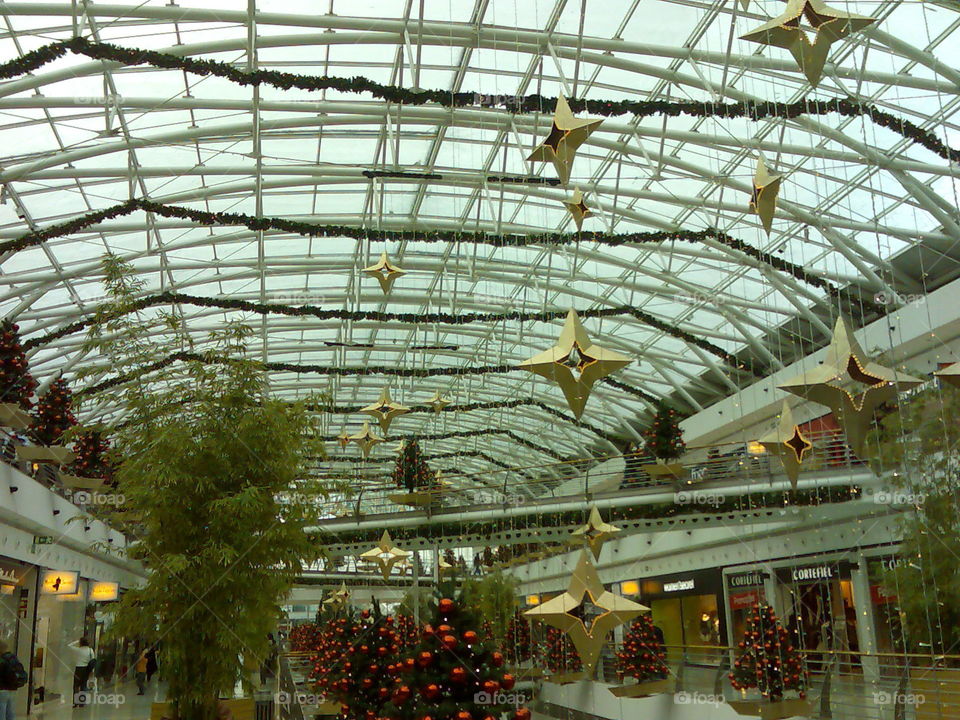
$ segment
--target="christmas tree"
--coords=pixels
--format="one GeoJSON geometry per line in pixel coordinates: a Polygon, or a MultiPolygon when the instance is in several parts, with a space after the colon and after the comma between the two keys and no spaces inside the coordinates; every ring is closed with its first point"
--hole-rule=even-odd
{"type": "Polygon", "coordinates": [[[361,631],[361,627],[351,612],[347,610],[340,616],[329,620],[319,626],[315,625],[313,630],[304,631],[308,635],[303,639],[304,649],[313,651],[310,658],[311,668],[307,679],[324,696],[332,696],[331,683],[340,679],[332,676],[332,671],[340,665],[342,657],[350,646],[351,639],[361,631]]]}
{"type": "Polygon", "coordinates": [[[523,616],[522,611],[517,610],[509,622],[506,633],[504,650],[508,660],[512,664],[518,664],[531,659],[533,650],[530,626],[530,622],[523,616]]]}
{"type": "Polygon", "coordinates": [[[623,644],[616,657],[616,667],[619,677],[634,677],[640,682],[665,678],[669,675],[669,669],[666,663],[666,655],[662,643],[658,637],[651,616],[643,615],[634,621],[624,636],[623,644]]]}
{"type": "Polygon", "coordinates": [[[393,616],[383,616],[376,604],[373,611],[364,610],[358,623],[347,622],[344,627],[350,626],[347,646],[329,667],[325,684],[327,696],[341,704],[341,717],[345,720],[366,720],[384,717],[383,708],[388,701],[401,705],[412,697],[412,692],[400,674],[408,675],[414,667],[412,658],[405,663],[400,657],[401,648],[393,616]]]}
{"type": "Polygon", "coordinates": [[[420,641],[412,650],[406,662],[414,665],[409,675],[398,680],[399,688],[392,691],[390,703],[384,706],[378,716],[390,720],[489,720],[509,711],[511,720],[529,720],[531,713],[527,708],[518,706],[512,693],[516,680],[504,667],[505,657],[489,643],[482,640],[478,631],[481,623],[475,611],[464,603],[462,597],[453,600],[451,584],[443,584],[439,596],[432,604],[433,621],[424,626],[420,641]]]}
{"type": "Polygon", "coordinates": [[[679,424],[680,417],[677,412],[665,406],[660,406],[650,425],[643,433],[646,450],[651,453],[654,457],[665,460],[677,459],[683,455],[686,447],[679,424]]]}
{"type": "Polygon", "coordinates": [[[321,643],[322,628],[316,623],[306,623],[295,626],[291,630],[288,638],[291,651],[296,652],[303,652],[307,651],[312,652],[319,650],[321,643]]]}
{"type": "Polygon", "coordinates": [[[583,668],[582,663],[574,645],[567,634],[556,628],[550,627],[547,631],[544,647],[544,662],[551,674],[558,675],[582,672],[583,668]]]}
{"type": "Polygon", "coordinates": [[[420,635],[420,630],[412,615],[401,613],[395,616],[395,623],[398,639],[402,648],[406,649],[413,646],[419,641],[420,635]]]}
{"type": "Polygon", "coordinates": [[[77,476],[88,478],[98,478],[111,482],[114,469],[108,457],[110,446],[109,440],[99,430],[87,430],[77,435],[72,449],[76,457],[69,470],[77,476]]]}
{"type": "Polygon", "coordinates": [[[798,692],[800,698],[805,697],[806,673],[799,654],[791,643],[788,632],[782,627],[770,605],[754,603],[751,614],[747,616],[744,640],[739,643],[740,653],[729,676],[732,685],[735,689],[743,691],[749,688],[758,688],[761,694],[772,702],[783,700],[784,691],[792,690],[798,692]]]}
{"type": "Polygon", "coordinates": [[[431,470],[424,459],[417,440],[411,440],[406,443],[397,458],[393,475],[393,479],[397,487],[404,488],[411,493],[419,490],[430,489],[435,485],[435,474],[431,470]]]}
{"type": "Polygon", "coordinates": [[[32,406],[31,398],[37,384],[28,370],[28,361],[20,343],[19,332],[19,326],[8,320],[3,320],[0,324],[0,403],[7,403],[14,404],[25,410],[29,410],[32,406]]]}
{"type": "Polygon", "coordinates": [[[38,400],[28,432],[33,441],[40,445],[50,446],[59,443],[64,432],[77,424],[72,411],[72,393],[64,380],[60,377],[53,381],[48,389],[38,400]]]}

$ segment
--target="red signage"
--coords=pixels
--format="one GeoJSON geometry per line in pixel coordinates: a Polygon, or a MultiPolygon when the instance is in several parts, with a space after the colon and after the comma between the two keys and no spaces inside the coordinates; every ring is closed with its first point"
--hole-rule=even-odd
{"type": "Polygon", "coordinates": [[[762,591],[758,589],[731,594],[729,597],[729,603],[732,610],[744,609],[750,607],[755,603],[760,603],[763,599],[762,591]]]}
{"type": "Polygon", "coordinates": [[[872,603],[876,605],[886,604],[894,602],[897,600],[896,595],[886,593],[881,585],[873,584],[875,585],[870,585],[870,594],[872,603]]]}

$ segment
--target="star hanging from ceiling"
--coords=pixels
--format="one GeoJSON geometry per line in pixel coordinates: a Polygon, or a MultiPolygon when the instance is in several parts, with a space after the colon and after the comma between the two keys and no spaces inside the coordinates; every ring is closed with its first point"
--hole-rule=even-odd
{"type": "Polygon", "coordinates": [[[378,422],[383,432],[387,433],[390,425],[393,419],[399,416],[410,412],[410,409],[395,402],[391,399],[389,387],[385,387],[382,391],[378,401],[359,410],[359,412],[373,416],[378,422]]]}
{"type": "Polygon", "coordinates": [[[552,162],[562,183],[568,184],[572,166],[577,149],[602,122],[602,120],[579,120],[575,118],[564,96],[560,95],[557,100],[551,131],[546,139],[528,156],[527,160],[543,162],[552,162]]]}
{"type": "Polygon", "coordinates": [[[579,188],[575,188],[573,196],[571,199],[563,203],[569,212],[573,219],[579,232],[582,228],[582,223],[585,218],[595,215],[586,204],[583,199],[583,195],[579,188]]]}
{"type": "Polygon", "coordinates": [[[848,443],[855,453],[862,456],[866,435],[876,410],[881,404],[896,397],[897,393],[921,385],[922,380],[879,365],[868,360],[844,318],[838,318],[831,343],[822,364],[778,386],[781,389],[830,408],[845,434],[848,443]],[[855,395],[845,388],[852,383],[857,383],[867,386],[863,391],[855,395]]]}
{"type": "Polygon", "coordinates": [[[371,449],[377,444],[385,440],[373,433],[370,429],[368,421],[364,421],[361,431],[356,434],[349,436],[349,440],[357,444],[360,448],[364,457],[368,457],[371,449]]]}
{"type": "Polygon", "coordinates": [[[819,83],[832,45],[878,21],[874,18],[850,14],[827,6],[823,0],[788,0],[784,13],[742,36],[742,39],[761,44],[783,48],[791,52],[798,65],[811,84],[815,86],[819,83]],[[815,31],[813,42],[801,27],[803,20],[815,31]]]}
{"type": "Polygon", "coordinates": [[[593,506],[586,524],[571,532],[571,541],[588,545],[592,552],[595,559],[599,559],[600,553],[604,542],[619,533],[621,529],[603,521],[598,509],[593,506]]]}
{"type": "Polygon", "coordinates": [[[439,414],[446,406],[450,404],[450,401],[441,395],[439,391],[435,391],[430,400],[428,400],[426,404],[431,407],[435,414],[439,414]]]}
{"type": "Polygon", "coordinates": [[[807,452],[812,449],[813,444],[804,437],[799,428],[794,422],[793,415],[788,402],[784,400],[777,425],[767,434],[761,437],[758,441],[768,452],[779,457],[794,490],[796,489],[800,467],[807,452]]]}
{"type": "Polygon", "coordinates": [[[362,269],[362,272],[377,279],[384,294],[388,294],[391,290],[395,280],[407,272],[395,265],[390,261],[386,252],[382,252],[379,261],[375,264],[362,269]]]}
{"type": "Polygon", "coordinates": [[[629,364],[632,360],[625,356],[592,344],[575,310],[570,308],[557,345],[522,362],[519,366],[558,384],[563,392],[569,406],[577,419],[581,417],[592,387],[595,382],[629,364]]]}
{"type": "Polygon", "coordinates": [[[649,608],[605,590],[585,549],[581,554],[566,591],[554,598],[526,611],[525,615],[557,628],[566,633],[576,648],[585,669],[589,672],[595,666],[608,633],[616,627],[633,619],[649,608]],[[588,610],[600,610],[599,614],[590,619],[588,610]]]}
{"type": "Polygon", "coordinates": [[[331,593],[329,597],[323,601],[323,604],[333,607],[342,607],[350,600],[351,595],[344,582],[339,589],[331,593]]]}
{"type": "Polygon", "coordinates": [[[764,158],[761,154],[758,159],[752,186],[752,192],[749,207],[750,211],[758,215],[768,236],[772,229],[772,223],[776,210],[777,200],[783,176],[769,174],[764,158]]]}
{"type": "Polygon", "coordinates": [[[960,362],[956,362],[934,373],[940,380],[956,387],[960,387],[960,362]]]}
{"type": "Polygon", "coordinates": [[[358,556],[361,562],[377,565],[385,581],[389,578],[394,565],[411,557],[412,553],[402,550],[395,546],[390,536],[389,531],[385,530],[379,543],[374,547],[358,556]]]}

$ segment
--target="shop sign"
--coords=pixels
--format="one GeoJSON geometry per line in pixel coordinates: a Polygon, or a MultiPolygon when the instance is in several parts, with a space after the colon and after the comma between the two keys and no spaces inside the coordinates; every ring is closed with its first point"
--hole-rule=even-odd
{"type": "Polygon", "coordinates": [[[0,562],[0,585],[14,586],[19,584],[28,569],[23,566],[0,562]]]}
{"type": "Polygon", "coordinates": [[[668,593],[673,592],[677,592],[695,589],[695,579],[685,579],[672,582],[667,582],[663,583],[662,588],[663,592],[668,593]]]}
{"type": "Polygon", "coordinates": [[[739,610],[751,607],[755,603],[760,603],[763,599],[762,591],[758,590],[752,590],[743,592],[734,593],[729,596],[729,603],[731,610],[739,610]]]}
{"type": "Polygon", "coordinates": [[[91,585],[89,599],[92,601],[101,602],[118,600],[119,594],[119,583],[113,582],[96,582],[91,585]]]}
{"type": "Polygon", "coordinates": [[[876,605],[880,605],[892,603],[897,600],[897,596],[894,594],[888,594],[885,590],[882,585],[876,584],[872,584],[870,587],[870,594],[872,603],[876,605]]]}
{"type": "Polygon", "coordinates": [[[751,587],[763,586],[766,575],[763,571],[751,571],[742,573],[732,574],[727,577],[728,587],[732,588],[751,587]]]}
{"type": "Polygon", "coordinates": [[[78,592],[79,578],[79,571],[50,570],[43,570],[41,586],[41,594],[68,595],[76,595],[78,592]]]}

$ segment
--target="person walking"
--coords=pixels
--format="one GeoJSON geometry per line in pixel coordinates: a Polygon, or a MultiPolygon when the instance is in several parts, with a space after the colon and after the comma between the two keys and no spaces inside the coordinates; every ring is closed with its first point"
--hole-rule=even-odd
{"type": "Polygon", "coordinates": [[[156,645],[150,645],[146,652],[147,663],[146,670],[146,679],[148,684],[152,680],[152,676],[156,673],[158,669],[157,650],[156,645]]]}
{"type": "Polygon", "coordinates": [[[135,663],[135,678],[138,690],[137,695],[145,695],[145,689],[148,673],[148,651],[144,650],[139,655],[135,663]]]}
{"type": "Polygon", "coordinates": [[[68,644],[76,653],[73,688],[73,708],[79,707],[86,704],[87,683],[95,665],[95,653],[86,637],[82,637],[77,641],[68,644]]]}
{"type": "Polygon", "coordinates": [[[15,720],[15,691],[26,685],[28,676],[23,666],[14,653],[10,652],[10,648],[5,641],[0,640],[0,720],[15,720]]]}

